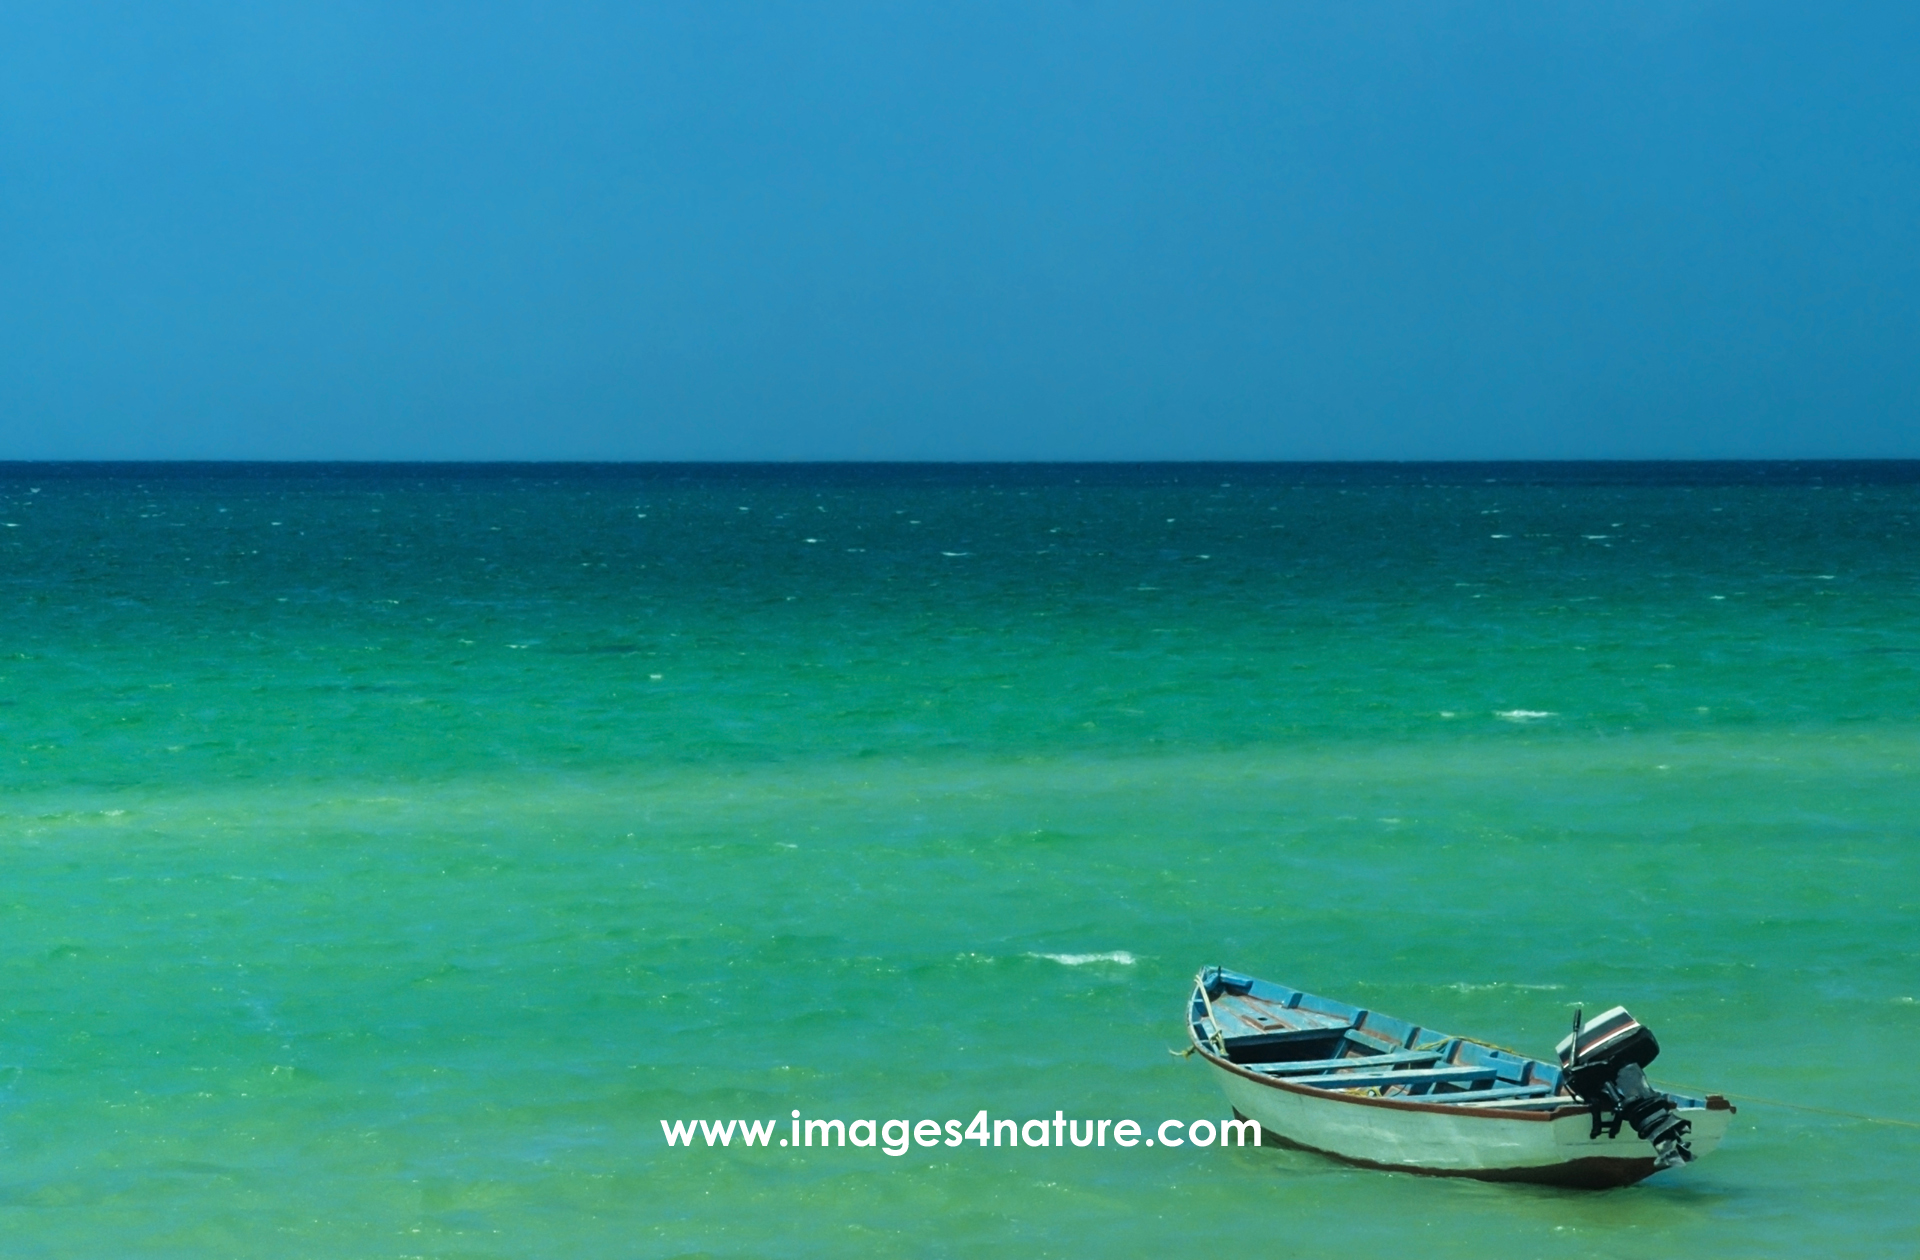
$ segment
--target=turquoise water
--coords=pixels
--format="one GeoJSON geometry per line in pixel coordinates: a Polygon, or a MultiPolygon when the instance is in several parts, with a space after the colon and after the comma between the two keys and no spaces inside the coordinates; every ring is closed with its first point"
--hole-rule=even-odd
{"type": "Polygon", "coordinates": [[[1656,1079],[1740,1096],[1920,1121],[1920,1085],[1903,1066],[1920,1035],[1920,467],[1860,466],[857,468],[88,468],[0,466],[0,838],[0,1238],[18,1256],[1216,1255],[1374,1253],[1572,1257],[1880,1255],[1920,1253],[1920,1130],[1745,1101],[1721,1153],[1626,1191],[1594,1194],[1383,1175],[1270,1149],[668,1149],[661,1119],[1070,1117],[1219,1118],[1226,1106],[1198,1064],[1173,1058],[1188,977],[1213,962],[1544,1054],[1576,1005],[1628,1004],[1663,1040],[1656,1079]]]}

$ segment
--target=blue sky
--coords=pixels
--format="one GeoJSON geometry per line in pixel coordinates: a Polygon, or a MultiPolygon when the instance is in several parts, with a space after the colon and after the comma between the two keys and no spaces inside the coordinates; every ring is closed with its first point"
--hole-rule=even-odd
{"type": "Polygon", "coordinates": [[[16,3],[0,8],[0,458],[1083,459],[1920,456],[1920,55],[1920,7],[1700,3],[1324,4],[754,4],[16,3]]]}

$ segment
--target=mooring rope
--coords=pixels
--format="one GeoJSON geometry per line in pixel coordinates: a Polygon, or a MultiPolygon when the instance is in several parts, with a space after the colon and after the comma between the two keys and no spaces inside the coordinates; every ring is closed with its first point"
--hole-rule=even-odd
{"type": "MultiPolygon", "coordinates": [[[[1898,1118],[1878,1116],[1723,1091],[1709,1091],[1676,1083],[1672,1088],[1689,1094],[1703,1096],[1711,1093],[1731,1100],[1767,1106],[1771,1106],[1850,1119],[1862,1122],[1920,1129],[1920,1122],[1898,1118]]],[[[1170,1055],[1183,1058],[1192,1055],[1198,1047],[1189,1045],[1185,1050],[1168,1050],[1170,1055]]],[[[1474,1041],[1474,1044],[1485,1045],[1489,1043],[1474,1041]]],[[[1459,1038],[1470,1041],[1475,1039],[1459,1038]]]]}
{"type": "Polygon", "coordinates": [[[1721,1090],[1715,1091],[1706,1091],[1683,1085],[1674,1086],[1688,1093],[1702,1095],[1711,1092],[1731,1100],[1846,1118],[1863,1122],[1920,1129],[1920,1122],[1905,1119],[1879,1116],[1760,1097],[1721,1090]]]}
{"type": "MultiPolygon", "coordinates": [[[[1718,1090],[1711,1091],[1675,1083],[1674,1089],[1702,1097],[1713,1094],[1736,1101],[1845,1118],[1862,1122],[1920,1129],[1920,1122],[1901,1118],[1879,1116],[1718,1090]]],[[[1452,1041],[1466,1042],[1511,1054],[1523,1059],[1531,1057],[1519,1051],[1475,1038],[1460,1036],[1450,1037],[1412,1048],[1420,1052],[1436,1049],[1452,1041]]],[[[1191,1045],[1184,1050],[1168,1050],[1175,1057],[1188,1057],[1199,1047],[1191,1045]]],[[[1198,985],[1211,1021],[1213,1008],[1203,985],[1198,985]]],[[[1214,1020],[1216,1040],[1220,1036],[1218,1022],[1214,1020]]]]}
{"type": "MultiPolygon", "coordinates": [[[[1673,1087],[1678,1090],[1702,1097],[1713,1094],[1732,1100],[1846,1118],[1864,1122],[1920,1129],[1920,1122],[1906,1119],[1878,1116],[1729,1092],[1724,1090],[1706,1090],[1680,1084],[1673,1087]]],[[[1522,1052],[1473,1038],[1460,1037],[1459,1040],[1525,1057],[1522,1052]]],[[[1446,1042],[1432,1043],[1436,1047],[1446,1042]]],[[[1416,1047],[1423,1050],[1431,1047],[1416,1047]]]]}

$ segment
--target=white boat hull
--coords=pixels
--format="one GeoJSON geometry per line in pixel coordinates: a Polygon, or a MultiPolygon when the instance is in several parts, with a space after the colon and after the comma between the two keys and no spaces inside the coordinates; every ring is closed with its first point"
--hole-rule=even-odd
{"type": "MultiPolygon", "coordinates": [[[[1576,1104],[1552,1110],[1483,1108],[1348,1095],[1292,1085],[1244,1070],[1201,1048],[1236,1113],[1254,1121],[1280,1142],[1370,1167],[1426,1174],[1600,1187],[1630,1184],[1656,1172],[1654,1147],[1624,1127],[1617,1136],[1591,1137],[1591,1114],[1576,1104]]],[[[1733,1111],[1714,1098],[1707,1107],[1684,1107],[1677,1113],[1691,1124],[1690,1144],[1696,1158],[1714,1150],[1726,1133],[1733,1111]]]]}

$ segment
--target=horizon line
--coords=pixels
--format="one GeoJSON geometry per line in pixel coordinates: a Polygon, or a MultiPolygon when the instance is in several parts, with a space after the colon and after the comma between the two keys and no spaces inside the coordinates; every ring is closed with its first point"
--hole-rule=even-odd
{"type": "Polygon", "coordinates": [[[286,467],[393,466],[426,467],[809,467],[953,467],[1319,466],[1324,467],[1378,466],[1705,465],[1825,465],[1920,464],[1920,456],[1735,456],[1407,457],[1235,458],[1231,457],[1081,458],[650,458],[516,457],[480,458],[444,457],[0,457],[0,468],[60,466],[282,466],[286,467]]]}

